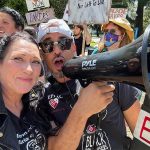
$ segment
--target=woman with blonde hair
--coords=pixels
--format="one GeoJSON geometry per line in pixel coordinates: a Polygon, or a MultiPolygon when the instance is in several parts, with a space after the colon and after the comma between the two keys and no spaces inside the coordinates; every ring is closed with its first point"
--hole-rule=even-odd
{"type": "Polygon", "coordinates": [[[134,33],[133,29],[132,29],[130,24],[127,19],[123,18],[117,18],[115,19],[111,19],[110,18],[109,23],[102,25],[102,31],[104,32],[104,36],[102,37],[98,46],[98,50],[93,52],[93,54],[97,53],[98,52],[103,52],[111,50],[114,50],[124,46],[132,42],[134,38],[134,33]]]}

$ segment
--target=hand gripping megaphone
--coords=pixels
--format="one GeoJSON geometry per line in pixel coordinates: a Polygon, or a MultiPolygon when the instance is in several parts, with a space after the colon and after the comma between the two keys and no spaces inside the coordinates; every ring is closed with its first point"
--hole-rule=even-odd
{"type": "Polygon", "coordinates": [[[102,80],[107,81],[114,81],[121,82],[132,85],[145,91],[146,95],[139,117],[138,121],[135,128],[133,144],[131,149],[138,150],[150,150],[150,125],[150,111],[150,53],[149,49],[150,37],[150,24],[146,29],[143,35],[141,36],[133,42],[121,48],[115,50],[97,54],[72,59],[66,62],[63,68],[64,75],[70,78],[75,79],[79,79],[84,86],[89,81],[98,81],[102,80]]]}

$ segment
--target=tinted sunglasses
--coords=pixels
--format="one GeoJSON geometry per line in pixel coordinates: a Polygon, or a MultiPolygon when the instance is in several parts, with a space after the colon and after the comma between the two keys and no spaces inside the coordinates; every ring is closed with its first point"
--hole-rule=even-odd
{"type": "Polygon", "coordinates": [[[53,51],[55,45],[56,47],[56,45],[62,50],[70,50],[72,42],[73,42],[73,39],[63,38],[58,41],[56,42],[50,40],[46,40],[42,42],[39,44],[41,47],[43,52],[45,53],[49,53],[53,51]]]}
{"type": "MultiPolygon", "coordinates": [[[[104,33],[108,33],[109,31],[109,33],[117,35],[116,32],[116,30],[114,29],[104,29],[104,31],[103,29],[104,33]]],[[[119,34],[118,36],[120,36],[119,34]]]]}

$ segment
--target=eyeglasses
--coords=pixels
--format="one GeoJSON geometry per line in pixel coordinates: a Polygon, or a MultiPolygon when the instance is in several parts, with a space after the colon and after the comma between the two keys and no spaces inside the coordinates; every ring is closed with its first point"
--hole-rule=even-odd
{"type": "MultiPolygon", "coordinates": [[[[116,30],[114,29],[104,29],[104,31],[103,29],[104,33],[108,33],[108,32],[115,35],[116,35],[118,34],[116,34],[116,30]]],[[[120,36],[122,35],[118,35],[119,37],[120,36]]]]}
{"type": "Polygon", "coordinates": [[[57,45],[62,51],[65,50],[70,50],[72,42],[73,42],[73,39],[63,38],[58,41],[56,42],[50,40],[46,40],[42,42],[39,44],[41,47],[43,52],[46,53],[51,53],[53,50],[55,45],[56,46],[57,45]]]}

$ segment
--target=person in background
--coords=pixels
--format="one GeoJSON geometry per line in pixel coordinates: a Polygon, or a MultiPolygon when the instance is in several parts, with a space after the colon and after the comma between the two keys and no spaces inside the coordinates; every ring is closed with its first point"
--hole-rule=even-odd
{"type": "Polygon", "coordinates": [[[85,48],[90,46],[91,38],[91,36],[86,25],[74,25],[73,27],[73,31],[74,37],[76,48],[77,56],[81,55],[82,53],[82,49],[83,37],[83,33],[84,31],[85,39],[85,48]]]}
{"type": "MultiPolygon", "coordinates": [[[[78,97],[80,93],[81,86],[78,80],[68,79],[70,78],[65,77],[62,71],[64,63],[69,59],[73,58],[75,50],[73,40],[72,33],[70,29],[66,23],[62,20],[58,19],[51,19],[47,23],[43,23],[39,26],[38,35],[38,41],[41,47],[43,55],[44,60],[46,63],[50,72],[51,72],[51,77],[48,78],[47,88],[43,100],[41,100],[39,104],[39,109],[37,106],[37,110],[41,115],[47,122],[47,124],[51,123],[53,127],[53,139],[62,134],[60,133],[66,124],[68,116],[70,117],[70,112],[74,111],[77,104],[82,110],[82,115],[79,109],[79,113],[81,117],[87,114],[87,110],[85,113],[85,105],[92,105],[97,102],[97,107],[102,102],[99,98],[99,102],[93,97],[89,102],[86,100],[85,104],[82,105],[78,103],[78,97]]],[[[72,126],[67,127],[68,131],[63,136],[67,139],[58,144],[56,149],[71,150],[101,149],[116,150],[121,150],[124,148],[129,147],[130,141],[126,140],[126,128],[124,118],[127,122],[132,132],[133,132],[135,127],[140,108],[138,101],[141,92],[137,89],[128,85],[117,83],[115,83],[116,89],[114,93],[113,100],[104,110],[100,109],[94,113],[96,106],[95,106],[90,110],[93,112],[88,115],[88,119],[84,122],[87,124],[79,128],[78,123],[80,122],[74,122],[69,119],[72,123],[72,126]],[[72,133],[72,138],[70,137],[70,133],[72,133]]],[[[100,88],[104,87],[107,89],[108,84],[105,81],[100,88]]],[[[89,96],[87,91],[87,93],[87,99],[89,96]]],[[[95,96],[99,93],[95,92],[95,96]]],[[[52,139],[51,143],[55,143],[52,139]]]]}
{"type": "Polygon", "coordinates": [[[93,51],[92,55],[93,54],[97,54],[95,53],[100,52],[111,51],[117,49],[126,45],[130,43],[134,40],[134,33],[133,29],[132,29],[130,24],[127,19],[123,18],[118,18],[114,19],[110,19],[108,24],[106,24],[102,25],[102,30],[104,33],[104,34],[100,41],[98,48],[98,50],[93,51]]]}
{"type": "Polygon", "coordinates": [[[35,28],[31,26],[25,26],[24,31],[28,33],[32,36],[33,36],[34,39],[37,39],[37,33],[35,28]]]}
{"type": "Polygon", "coordinates": [[[9,35],[17,31],[23,31],[24,27],[24,20],[22,16],[15,10],[11,8],[7,7],[4,7],[0,8],[0,37],[1,39],[4,35],[8,34],[6,35],[9,35]]]}

